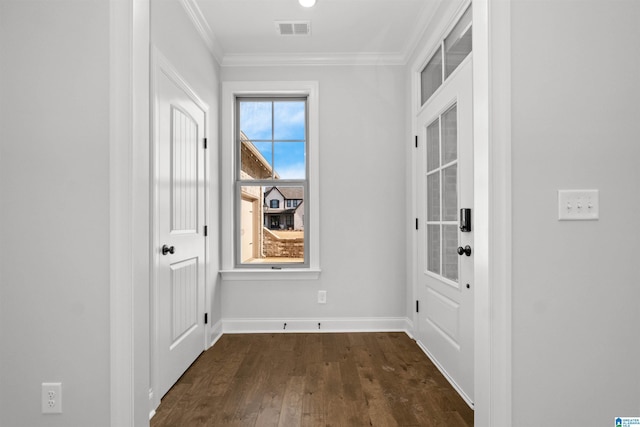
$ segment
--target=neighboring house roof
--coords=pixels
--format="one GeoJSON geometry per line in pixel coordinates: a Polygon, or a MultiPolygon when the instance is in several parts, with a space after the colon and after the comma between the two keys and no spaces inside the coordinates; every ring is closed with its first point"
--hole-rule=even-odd
{"type": "Polygon", "coordinates": [[[304,200],[303,193],[304,195],[303,188],[299,187],[287,187],[283,186],[277,187],[276,185],[265,190],[265,198],[273,191],[278,191],[282,195],[285,200],[304,200]]]}
{"type": "Polygon", "coordinates": [[[264,191],[264,196],[263,209],[265,214],[293,214],[304,203],[303,198],[303,189],[299,187],[279,187],[273,186],[264,191]],[[267,202],[267,198],[273,190],[279,192],[285,200],[301,200],[297,207],[286,207],[285,202],[282,207],[276,208],[271,208],[267,202]]]}
{"type": "Polygon", "coordinates": [[[282,194],[285,199],[292,200],[303,200],[304,198],[303,187],[273,187],[278,189],[278,191],[282,194]]]}

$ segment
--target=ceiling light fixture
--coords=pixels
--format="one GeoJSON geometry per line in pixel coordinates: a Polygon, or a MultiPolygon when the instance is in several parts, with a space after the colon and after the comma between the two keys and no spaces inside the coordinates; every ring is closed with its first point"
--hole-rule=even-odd
{"type": "Polygon", "coordinates": [[[316,0],[298,0],[299,4],[304,7],[309,8],[314,6],[316,2],[316,0]]]}

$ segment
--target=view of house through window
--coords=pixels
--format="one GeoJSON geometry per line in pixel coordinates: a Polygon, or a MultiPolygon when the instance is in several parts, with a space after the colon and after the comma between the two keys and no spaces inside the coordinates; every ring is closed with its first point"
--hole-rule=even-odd
{"type": "Polygon", "coordinates": [[[237,221],[236,234],[238,265],[267,266],[282,264],[306,264],[307,235],[305,231],[305,196],[308,187],[307,176],[307,119],[306,98],[236,98],[236,126],[238,161],[236,184],[237,221]]]}

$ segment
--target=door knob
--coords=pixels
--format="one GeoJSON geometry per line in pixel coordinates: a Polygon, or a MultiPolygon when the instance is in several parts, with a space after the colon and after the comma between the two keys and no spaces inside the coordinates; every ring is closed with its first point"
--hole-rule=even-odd
{"type": "Polygon", "coordinates": [[[457,252],[461,257],[464,253],[464,255],[469,256],[471,255],[472,251],[471,247],[468,245],[467,244],[464,248],[460,246],[460,247],[457,248],[457,252]]]}
{"type": "Polygon", "coordinates": [[[175,253],[175,249],[174,246],[172,246],[168,247],[167,245],[163,245],[162,249],[162,253],[163,255],[167,255],[168,253],[173,254],[175,253]]]}

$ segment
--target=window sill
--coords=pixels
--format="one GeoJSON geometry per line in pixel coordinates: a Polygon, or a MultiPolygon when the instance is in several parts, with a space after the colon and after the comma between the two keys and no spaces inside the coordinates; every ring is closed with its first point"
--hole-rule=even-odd
{"type": "Polygon", "coordinates": [[[307,268],[303,269],[288,268],[286,269],[275,270],[269,269],[241,269],[225,270],[219,271],[223,280],[232,281],[269,281],[292,280],[318,280],[321,272],[321,269],[311,269],[307,268]]]}

